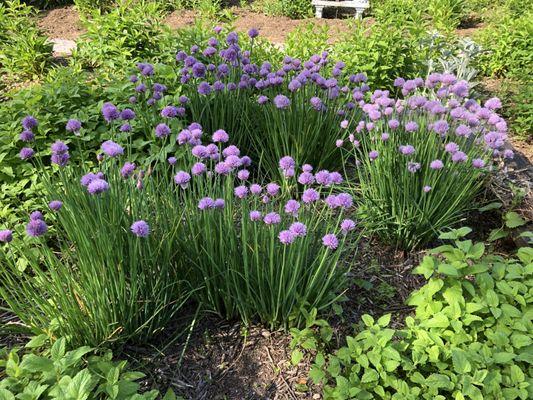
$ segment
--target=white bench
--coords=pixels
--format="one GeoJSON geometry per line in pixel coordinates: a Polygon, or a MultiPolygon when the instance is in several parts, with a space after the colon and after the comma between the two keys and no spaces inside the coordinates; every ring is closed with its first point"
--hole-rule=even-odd
{"type": "Polygon", "coordinates": [[[369,0],[312,0],[312,5],[315,6],[316,12],[315,14],[316,18],[322,18],[323,9],[326,7],[333,7],[350,8],[355,9],[356,17],[361,18],[362,14],[369,6],[369,0]]]}

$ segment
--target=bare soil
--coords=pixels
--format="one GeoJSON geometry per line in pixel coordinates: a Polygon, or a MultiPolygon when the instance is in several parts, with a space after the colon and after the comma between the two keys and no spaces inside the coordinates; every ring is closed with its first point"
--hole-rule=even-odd
{"type": "Polygon", "coordinates": [[[40,16],[38,21],[38,25],[49,38],[53,39],[58,38],[63,39],[76,40],[79,36],[85,32],[84,28],[82,27],[79,14],[73,5],[43,11],[40,16]]]}

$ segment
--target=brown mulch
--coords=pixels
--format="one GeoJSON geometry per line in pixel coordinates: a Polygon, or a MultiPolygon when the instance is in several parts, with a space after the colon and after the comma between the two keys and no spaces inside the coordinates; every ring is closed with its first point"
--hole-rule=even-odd
{"type": "Polygon", "coordinates": [[[49,38],[53,39],[58,38],[62,39],[75,40],[85,31],[81,24],[79,13],[74,6],[67,6],[48,10],[42,12],[38,20],[38,26],[49,38]]]}
{"type": "MultiPolygon", "coordinates": [[[[295,20],[285,17],[279,17],[269,16],[244,8],[232,7],[231,11],[235,17],[233,25],[238,32],[247,32],[250,28],[255,28],[259,30],[261,36],[275,43],[280,44],[284,43],[289,33],[298,28],[310,24],[317,26],[329,26],[330,41],[335,41],[344,33],[350,31],[350,18],[342,19],[323,18],[323,19],[312,18],[301,20],[295,20]]],[[[179,10],[172,13],[165,19],[165,23],[173,29],[176,29],[192,25],[199,14],[192,10],[179,10]]]]}

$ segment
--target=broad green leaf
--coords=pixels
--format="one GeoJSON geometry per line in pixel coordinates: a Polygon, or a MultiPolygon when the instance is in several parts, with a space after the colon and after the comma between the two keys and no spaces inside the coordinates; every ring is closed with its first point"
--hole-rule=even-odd
{"type": "Polygon", "coordinates": [[[456,348],[452,350],[452,361],[454,370],[458,373],[461,374],[469,373],[472,368],[465,351],[456,348]]]}
{"type": "Polygon", "coordinates": [[[378,372],[373,369],[367,369],[363,375],[361,379],[361,383],[369,383],[377,381],[379,378],[378,372]]]}
{"type": "Polygon", "coordinates": [[[525,225],[526,222],[521,218],[519,214],[513,211],[509,212],[507,212],[504,217],[505,223],[505,225],[509,228],[515,228],[520,226],[525,225]]]}

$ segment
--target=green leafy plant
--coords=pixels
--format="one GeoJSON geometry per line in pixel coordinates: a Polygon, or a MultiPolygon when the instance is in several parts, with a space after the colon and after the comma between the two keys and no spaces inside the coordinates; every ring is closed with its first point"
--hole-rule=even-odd
{"type": "Polygon", "coordinates": [[[164,36],[165,29],[170,29],[162,23],[162,9],[158,2],[141,2],[124,1],[108,12],[104,14],[98,9],[92,11],[88,17],[82,15],[82,22],[87,31],[79,40],[77,48],[73,55],[73,62],[85,68],[104,68],[110,70],[118,70],[129,65],[133,62],[147,60],[160,54],[164,36]]]}
{"type": "Polygon", "coordinates": [[[507,77],[511,77],[528,82],[533,70],[533,11],[525,9],[521,15],[513,16],[504,13],[502,17],[492,22],[486,27],[480,31],[476,38],[487,52],[479,59],[479,69],[488,76],[507,77]]]}
{"type": "MultiPolygon", "coordinates": [[[[140,393],[140,386],[136,381],[144,377],[143,373],[127,370],[127,363],[123,361],[119,362],[113,361],[111,351],[101,355],[91,355],[95,350],[86,346],[67,351],[67,341],[63,338],[55,339],[48,349],[48,335],[39,335],[26,344],[25,349],[0,350],[0,367],[3,371],[3,376],[0,382],[0,398],[10,400],[17,398],[24,399],[72,399],[101,400],[105,399],[124,400],[154,400],[161,397],[158,390],[140,393]]],[[[176,398],[173,392],[169,390],[162,400],[171,400],[176,398]]]]}
{"type": "Polygon", "coordinates": [[[531,299],[533,249],[521,247],[515,259],[488,254],[484,256],[484,244],[461,239],[472,230],[466,227],[440,235],[443,240],[454,240],[454,245],[444,245],[432,250],[414,271],[428,279],[427,284],[412,294],[407,303],[415,307],[415,315],[405,318],[405,327],[401,329],[388,328],[392,316],[386,315],[376,320],[370,315],[363,315],[361,329],[356,336],[346,336],[346,345],[331,355],[319,350],[310,374],[315,382],[324,384],[324,399],[469,399],[530,398],[533,392],[533,382],[531,348],[532,344],[531,299]]]}
{"type": "Polygon", "coordinates": [[[9,80],[20,80],[37,79],[41,77],[50,64],[52,51],[52,45],[36,26],[35,17],[35,10],[31,7],[18,0],[8,0],[0,5],[0,45],[2,49],[0,53],[0,71],[9,80]]]}
{"type": "Polygon", "coordinates": [[[74,3],[79,12],[84,15],[89,16],[93,14],[95,10],[97,10],[104,13],[112,10],[113,6],[117,3],[125,0],[74,0],[74,3]]]}
{"type": "Polygon", "coordinates": [[[253,8],[258,11],[263,12],[267,15],[280,16],[285,16],[294,19],[303,19],[312,16],[313,12],[313,7],[310,0],[260,0],[262,1],[253,4],[253,8]]]}

